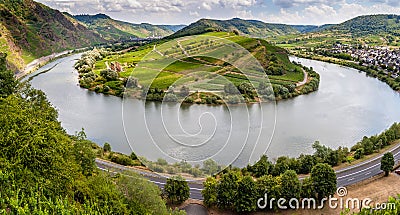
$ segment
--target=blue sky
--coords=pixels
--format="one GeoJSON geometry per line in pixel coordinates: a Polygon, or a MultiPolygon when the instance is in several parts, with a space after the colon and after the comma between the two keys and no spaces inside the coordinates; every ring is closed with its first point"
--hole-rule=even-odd
{"type": "Polygon", "coordinates": [[[153,1],[145,0],[36,0],[51,7],[74,14],[89,14],[104,13],[116,19],[137,23],[168,24],[189,24],[196,21],[201,18],[226,19],[237,17],[245,19],[254,19],[274,23],[297,24],[309,24],[318,25],[330,23],[339,23],[360,15],[373,14],[400,14],[400,4],[399,0],[151,0],[153,1]]]}

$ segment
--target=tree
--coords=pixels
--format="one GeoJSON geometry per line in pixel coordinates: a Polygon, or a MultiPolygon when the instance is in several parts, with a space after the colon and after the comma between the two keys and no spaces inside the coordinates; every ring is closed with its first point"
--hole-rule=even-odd
{"type": "Polygon", "coordinates": [[[307,177],[303,179],[301,185],[300,197],[303,198],[315,198],[315,192],[313,183],[311,178],[309,177],[307,177]]]}
{"type": "Polygon", "coordinates": [[[312,155],[302,155],[304,154],[300,155],[299,159],[298,159],[300,163],[300,174],[309,174],[316,163],[317,163],[315,157],[312,155]]]}
{"type": "Polygon", "coordinates": [[[245,212],[251,212],[255,211],[257,207],[256,206],[255,201],[256,203],[256,196],[254,195],[256,191],[256,186],[254,181],[252,177],[250,176],[245,176],[238,184],[237,195],[235,199],[234,206],[236,211],[240,213],[245,212]]]}
{"type": "Polygon", "coordinates": [[[210,174],[208,175],[219,173],[217,172],[221,171],[221,169],[215,161],[211,159],[210,159],[203,161],[203,170],[206,174],[210,174]]]}
{"type": "MultiPolygon", "coordinates": [[[[256,180],[258,181],[256,182],[257,192],[257,198],[264,198],[266,193],[269,200],[273,198],[277,199],[281,198],[282,192],[281,181],[281,177],[274,177],[270,175],[266,175],[256,180]]],[[[277,209],[277,206],[275,201],[272,206],[270,204],[269,208],[277,209]]]]}
{"type": "Polygon", "coordinates": [[[88,176],[92,175],[93,171],[97,168],[96,167],[95,161],[96,155],[93,150],[92,146],[92,142],[88,140],[78,138],[75,142],[74,145],[73,149],[75,157],[75,161],[80,165],[81,169],[83,175],[88,176]]]}
{"type": "Polygon", "coordinates": [[[294,170],[287,170],[281,175],[282,189],[282,197],[289,201],[290,199],[294,198],[299,199],[300,195],[300,182],[296,173],[294,170]]]}
{"type": "Polygon", "coordinates": [[[313,183],[314,187],[319,199],[335,194],[337,182],[336,175],[333,169],[330,165],[323,163],[319,163],[312,168],[311,175],[311,179],[313,183]]]}
{"type": "Polygon", "coordinates": [[[271,162],[269,161],[267,156],[266,155],[262,155],[260,158],[259,162],[258,160],[253,166],[252,165],[248,171],[252,172],[255,177],[260,177],[269,174],[272,170],[273,166],[271,162]]]}
{"type": "Polygon", "coordinates": [[[233,83],[229,82],[228,84],[224,86],[224,92],[229,95],[234,95],[239,94],[239,90],[237,89],[233,83]]]}
{"type": "Polygon", "coordinates": [[[117,72],[114,71],[109,69],[104,69],[106,70],[102,70],[100,73],[100,75],[106,79],[108,81],[113,81],[117,80],[119,76],[117,72]]]}
{"type": "Polygon", "coordinates": [[[175,176],[171,178],[168,178],[167,180],[164,188],[164,192],[169,202],[173,204],[178,204],[182,203],[188,199],[190,194],[189,186],[188,185],[187,181],[180,176],[175,176]]]}
{"type": "Polygon", "coordinates": [[[213,177],[208,177],[204,183],[203,184],[204,188],[201,192],[204,199],[204,204],[208,207],[214,206],[216,204],[217,200],[217,180],[213,177]]]}
{"type": "Polygon", "coordinates": [[[137,160],[138,159],[137,155],[133,152],[130,154],[130,158],[133,160],[137,160]]]}
{"type": "Polygon", "coordinates": [[[321,142],[317,141],[312,145],[312,147],[315,151],[314,156],[316,157],[318,162],[324,163],[328,163],[329,161],[329,153],[333,150],[329,148],[319,143],[321,142]]]}
{"type": "Polygon", "coordinates": [[[3,53],[0,53],[0,97],[4,98],[10,95],[15,92],[16,84],[17,86],[17,81],[16,81],[13,73],[9,70],[7,70],[6,65],[6,58],[7,54],[3,53]]]}
{"type": "Polygon", "coordinates": [[[242,82],[238,87],[238,88],[240,92],[240,93],[245,94],[251,96],[253,93],[254,88],[253,88],[252,84],[251,84],[248,82],[242,82]]]}
{"type": "Polygon", "coordinates": [[[385,176],[388,176],[390,171],[392,171],[395,163],[394,160],[393,154],[390,152],[386,153],[385,153],[381,160],[381,168],[379,168],[385,172],[385,176]]]}
{"type": "Polygon", "coordinates": [[[299,159],[293,158],[289,158],[288,163],[289,168],[290,170],[294,170],[297,173],[301,172],[300,171],[300,164],[301,166],[299,159]]]}
{"type": "Polygon", "coordinates": [[[289,169],[289,158],[285,156],[281,156],[283,157],[279,157],[276,162],[272,171],[272,175],[274,176],[278,176],[282,174],[287,170],[289,169]]]}
{"type": "Polygon", "coordinates": [[[328,164],[332,166],[337,166],[339,162],[339,156],[338,151],[334,150],[330,150],[328,154],[327,161],[328,164]]]}
{"type": "Polygon", "coordinates": [[[363,157],[364,155],[364,149],[362,148],[358,148],[360,149],[357,149],[354,155],[355,160],[356,159],[359,159],[363,157]]]}
{"type": "Polygon", "coordinates": [[[217,206],[222,209],[231,209],[235,201],[236,196],[238,187],[238,183],[240,179],[240,176],[238,172],[232,170],[228,170],[225,174],[222,175],[220,180],[217,186],[217,206]]]}
{"type": "Polygon", "coordinates": [[[168,102],[177,102],[178,100],[177,96],[173,93],[167,93],[164,98],[163,101],[168,102]]]}
{"type": "Polygon", "coordinates": [[[189,96],[190,92],[190,91],[189,87],[185,86],[182,86],[180,90],[179,96],[180,95],[181,97],[185,97],[189,96]]]}
{"type": "Polygon", "coordinates": [[[273,89],[271,85],[272,84],[267,83],[263,81],[263,82],[260,83],[259,86],[257,90],[258,94],[263,95],[269,96],[273,94],[273,89]]]}
{"type": "Polygon", "coordinates": [[[103,148],[104,152],[111,152],[111,145],[110,144],[106,142],[106,144],[105,142],[103,148]]]}

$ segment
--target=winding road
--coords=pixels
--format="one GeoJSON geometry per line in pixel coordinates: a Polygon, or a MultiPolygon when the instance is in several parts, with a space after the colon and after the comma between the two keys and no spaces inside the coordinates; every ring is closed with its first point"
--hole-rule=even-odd
{"type": "MultiPolygon", "coordinates": [[[[354,184],[370,178],[379,174],[383,172],[380,168],[380,163],[382,155],[378,156],[358,164],[342,169],[336,171],[337,181],[337,187],[342,187],[354,184]]],[[[166,182],[166,178],[157,174],[127,167],[99,159],[96,159],[96,163],[99,169],[113,173],[119,173],[125,171],[133,171],[143,176],[161,188],[163,188],[166,182]]],[[[194,199],[203,200],[201,193],[203,186],[201,181],[187,181],[190,188],[190,198],[194,199]]],[[[388,152],[392,152],[394,156],[396,165],[400,163],[400,143],[393,148],[388,152]]]]}

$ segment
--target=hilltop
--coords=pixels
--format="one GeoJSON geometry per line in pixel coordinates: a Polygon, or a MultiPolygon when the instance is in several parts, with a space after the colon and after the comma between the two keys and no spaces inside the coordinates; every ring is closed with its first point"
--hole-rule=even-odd
{"type": "Polygon", "coordinates": [[[383,35],[400,36],[400,16],[396,15],[367,15],[363,16],[360,16],[336,25],[331,26],[325,30],[330,31],[344,33],[348,33],[354,36],[358,37],[374,35],[383,35]]]}
{"type": "Polygon", "coordinates": [[[190,35],[200,34],[208,32],[217,31],[223,31],[227,32],[238,31],[240,34],[252,37],[268,37],[282,35],[299,33],[299,31],[290,25],[280,24],[265,23],[261,21],[255,20],[245,20],[237,18],[233,18],[235,19],[225,20],[202,19],[176,32],[172,37],[178,37],[190,35]]]}
{"type": "Polygon", "coordinates": [[[164,37],[170,35],[186,26],[182,25],[154,25],[146,23],[136,24],[115,20],[108,16],[104,14],[88,15],[80,15],[72,16],[67,14],[77,20],[89,29],[101,35],[105,39],[109,41],[115,41],[128,40],[134,38],[160,37],[164,37]]]}
{"type": "Polygon", "coordinates": [[[57,10],[52,9],[42,4],[29,0],[22,0],[17,3],[12,0],[3,0],[0,4],[0,52],[4,52],[8,54],[8,66],[14,70],[21,69],[29,62],[39,57],[64,50],[78,48],[88,46],[94,44],[105,42],[99,35],[88,29],[74,20],[67,17],[57,10]]]}
{"type": "Polygon", "coordinates": [[[7,53],[7,66],[14,71],[21,70],[30,62],[37,58],[66,50],[81,48],[109,42],[113,42],[127,40],[134,38],[157,37],[163,37],[171,34],[185,26],[177,25],[153,25],[145,23],[139,24],[133,24],[112,19],[108,16],[103,14],[91,15],[83,15],[73,16],[67,13],[63,13],[32,0],[19,0],[17,4],[14,0],[4,0],[0,2],[0,52],[7,53]]]}
{"type": "Polygon", "coordinates": [[[173,40],[166,40],[161,43],[154,43],[130,50],[123,53],[95,49],[83,55],[81,59],[75,66],[80,74],[80,86],[101,93],[119,96],[127,95],[139,98],[158,101],[162,100],[164,97],[170,101],[176,101],[184,99],[188,103],[196,103],[219,104],[226,100],[231,103],[250,102],[273,99],[285,99],[317,90],[319,82],[318,74],[308,69],[308,76],[304,76],[302,66],[292,63],[289,59],[286,50],[273,45],[262,39],[251,38],[230,32],[210,32],[196,36],[180,37],[173,40]],[[251,63],[251,65],[259,64],[262,68],[253,68],[250,73],[244,73],[235,66],[230,64],[230,59],[237,63],[248,64],[242,59],[236,59],[241,55],[234,52],[240,49],[223,43],[236,44],[245,49],[247,53],[252,54],[257,63],[251,63]],[[237,92],[233,92],[232,88],[239,89],[245,100],[241,101],[237,92]],[[158,67],[171,60],[165,68],[158,67]],[[256,94],[256,90],[264,98],[259,98],[256,94]],[[268,75],[269,80],[265,80],[264,75],[268,75]],[[191,94],[188,92],[206,92],[191,94]],[[225,54],[226,49],[230,50],[225,54]]]}

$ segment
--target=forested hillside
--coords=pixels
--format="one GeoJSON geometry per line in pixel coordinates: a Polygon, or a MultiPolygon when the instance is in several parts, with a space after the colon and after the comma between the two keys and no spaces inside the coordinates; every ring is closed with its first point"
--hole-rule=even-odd
{"type": "Polygon", "coordinates": [[[217,31],[225,31],[229,32],[233,31],[237,31],[241,34],[252,37],[262,37],[260,38],[282,35],[290,34],[299,33],[299,31],[289,25],[265,23],[260,21],[254,20],[244,20],[237,18],[227,20],[223,20],[201,19],[196,22],[191,24],[172,35],[172,37],[179,37],[183,36],[201,34],[206,32],[217,31]]]}
{"type": "Polygon", "coordinates": [[[326,29],[332,31],[337,31],[341,33],[349,33],[354,36],[378,35],[383,35],[400,36],[400,16],[396,15],[368,15],[364,16],[360,16],[337,25],[334,25],[326,29]]]}
{"type": "Polygon", "coordinates": [[[72,17],[80,22],[88,28],[101,35],[105,39],[111,41],[128,40],[134,38],[159,37],[162,37],[170,35],[184,27],[185,26],[179,25],[154,25],[146,23],[136,24],[115,20],[104,14],[99,14],[95,15],[77,15],[72,17]]]}
{"type": "Polygon", "coordinates": [[[36,58],[56,52],[68,49],[73,49],[88,46],[94,44],[101,43],[105,41],[97,34],[89,30],[85,27],[74,20],[64,16],[61,12],[52,9],[42,4],[29,0],[2,0],[0,3],[0,51],[9,54],[8,62],[11,69],[22,69],[25,64],[36,58]]]}

